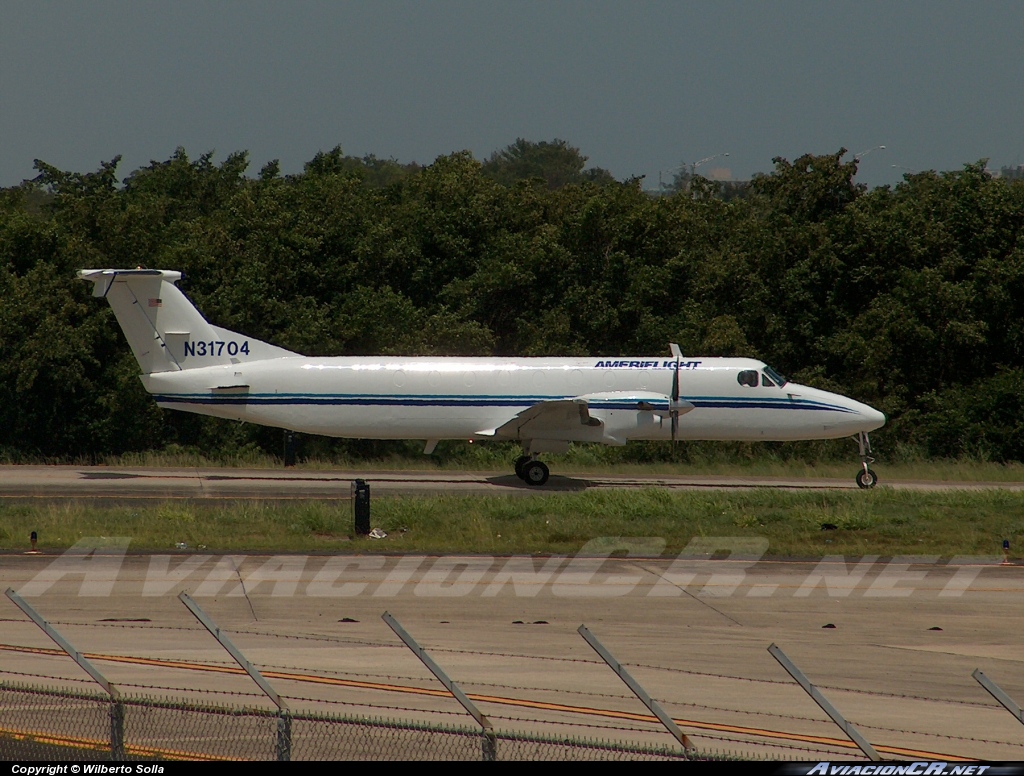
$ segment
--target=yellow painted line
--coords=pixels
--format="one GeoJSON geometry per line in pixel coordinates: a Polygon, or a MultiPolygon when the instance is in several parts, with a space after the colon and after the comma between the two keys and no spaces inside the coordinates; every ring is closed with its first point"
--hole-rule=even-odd
{"type": "MultiPolygon", "coordinates": [[[[846,739],[790,733],[771,729],[745,727],[678,718],[674,718],[675,722],[682,727],[740,734],[819,744],[858,750],[856,743],[846,739]]],[[[476,701],[582,714],[653,723],[659,723],[656,717],[650,715],[579,706],[572,706],[485,695],[467,694],[470,699],[476,701]]],[[[876,746],[875,750],[927,759],[939,759],[973,761],[969,758],[960,758],[955,756],[896,747],[876,746]]]]}
{"type": "Polygon", "coordinates": [[[4,735],[20,741],[30,741],[45,744],[97,751],[110,751],[110,742],[97,740],[54,735],[35,731],[23,731],[7,728],[0,728],[0,735],[4,735]]]}
{"type": "MultiPolygon", "coordinates": [[[[19,741],[104,752],[110,752],[110,741],[63,736],[35,731],[26,731],[9,728],[0,728],[0,736],[5,736],[19,741]]],[[[146,747],[125,744],[126,753],[138,756],[173,760],[234,761],[239,758],[197,754],[168,749],[146,747]]]]}
{"type": "MultiPolygon", "coordinates": [[[[651,723],[660,722],[652,715],[583,706],[578,706],[507,697],[467,693],[471,700],[484,703],[651,723]]],[[[793,733],[763,728],[755,728],[675,718],[676,723],[682,727],[823,745],[858,750],[858,745],[847,739],[793,733]]],[[[413,686],[345,679],[298,673],[275,671],[262,671],[264,677],[306,683],[437,697],[454,697],[449,691],[422,688],[413,686]]],[[[245,671],[237,667],[161,659],[86,653],[85,657],[92,660],[245,676],[245,671]]],[[[888,746],[874,746],[877,751],[907,757],[956,761],[973,761],[973,759],[942,753],[888,746]]],[[[50,648],[34,648],[0,644],[0,650],[59,656],[64,656],[63,651],[50,648]]]]}

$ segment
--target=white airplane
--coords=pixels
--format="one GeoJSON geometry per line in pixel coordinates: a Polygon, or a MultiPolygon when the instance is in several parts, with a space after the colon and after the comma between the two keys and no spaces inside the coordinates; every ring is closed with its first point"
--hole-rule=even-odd
{"type": "Polygon", "coordinates": [[[847,397],[790,382],[762,362],[745,358],[696,358],[683,356],[677,345],[671,345],[672,356],[557,358],[455,357],[308,357],[209,324],[176,285],[181,272],[144,269],[80,269],[78,277],[94,284],[93,296],[107,298],[141,368],[143,384],[160,407],[240,420],[302,432],[349,438],[426,440],[426,455],[443,439],[506,440],[521,443],[524,453],[515,463],[516,474],[530,485],[544,485],[550,470],[536,455],[564,452],[573,441],[620,446],[631,440],[710,440],[779,441],[858,437],[862,466],[855,479],[862,489],[875,486],[868,432],[885,425],[883,413],[847,397]]]}

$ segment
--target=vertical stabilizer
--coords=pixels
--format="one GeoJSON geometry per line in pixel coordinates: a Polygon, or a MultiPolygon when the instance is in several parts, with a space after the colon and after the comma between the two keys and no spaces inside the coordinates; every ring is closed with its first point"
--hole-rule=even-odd
{"type": "Polygon", "coordinates": [[[97,270],[79,270],[78,278],[94,283],[93,296],[107,298],[144,374],[173,371],[243,362],[265,358],[297,355],[289,351],[210,325],[175,284],[182,275],[176,271],[140,269],[129,270],[101,269],[97,270]]]}

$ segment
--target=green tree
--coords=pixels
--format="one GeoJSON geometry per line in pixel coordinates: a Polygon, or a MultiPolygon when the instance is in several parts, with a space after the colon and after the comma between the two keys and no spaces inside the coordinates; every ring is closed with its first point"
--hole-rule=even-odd
{"type": "Polygon", "coordinates": [[[609,172],[601,168],[584,169],[588,158],[581,154],[580,150],[559,139],[536,142],[518,138],[515,142],[501,150],[493,152],[483,165],[483,173],[504,186],[511,186],[521,180],[542,179],[550,190],[554,190],[566,185],[587,182],[604,185],[615,180],[609,172]]]}
{"type": "MultiPolygon", "coordinates": [[[[250,178],[244,151],[215,164],[211,153],[192,159],[183,150],[118,179],[116,158],[89,173],[66,172],[39,161],[36,181],[0,192],[0,447],[8,456],[94,456],[177,444],[215,451],[280,450],[278,432],[157,409],[141,387],[133,358],[107,307],[87,297],[89,288],[73,279],[78,268],[147,265],[183,270],[182,288],[213,323],[302,352],[325,355],[384,353],[542,355],[659,353],[673,340],[689,355],[756,355],[795,377],[874,403],[891,417],[879,441],[899,439],[935,455],[978,454],[1004,461],[1024,457],[1024,411],[1014,399],[1024,368],[1024,181],[991,177],[982,161],[956,171],[910,175],[900,185],[869,190],[855,183],[856,162],[842,163],[843,153],[776,161],[775,170],[752,181],[742,196],[727,198],[718,183],[697,178],[687,192],[651,198],[635,180],[615,183],[566,142],[518,142],[481,164],[466,152],[442,157],[425,167],[331,151],[317,154],[300,174],[283,176],[274,161],[250,178]]],[[[344,447],[380,452],[380,445],[344,447]]]]}

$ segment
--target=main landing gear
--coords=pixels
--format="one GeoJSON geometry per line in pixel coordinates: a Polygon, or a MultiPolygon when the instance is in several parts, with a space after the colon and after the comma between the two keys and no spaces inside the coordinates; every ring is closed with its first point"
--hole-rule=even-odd
{"type": "Polygon", "coordinates": [[[522,455],[515,460],[515,472],[517,476],[529,485],[534,486],[542,486],[548,481],[550,473],[548,467],[542,462],[538,460],[532,455],[522,455]]]}
{"type": "Polygon", "coordinates": [[[856,482],[859,487],[863,489],[873,489],[879,480],[875,472],[869,468],[869,464],[873,463],[875,459],[871,455],[871,451],[870,440],[867,432],[861,431],[857,436],[860,452],[862,469],[856,476],[856,482]]]}

